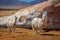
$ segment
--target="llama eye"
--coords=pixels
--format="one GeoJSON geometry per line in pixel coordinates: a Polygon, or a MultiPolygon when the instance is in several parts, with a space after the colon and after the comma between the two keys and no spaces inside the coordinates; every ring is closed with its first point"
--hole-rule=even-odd
{"type": "Polygon", "coordinates": [[[44,24],[43,26],[45,26],[44,24]]]}
{"type": "Polygon", "coordinates": [[[49,23],[50,23],[50,21],[46,22],[49,23]]]}
{"type": "Polygon", "coordinates": [[[50,13],[53,14],[53,12],[50,13]]]}

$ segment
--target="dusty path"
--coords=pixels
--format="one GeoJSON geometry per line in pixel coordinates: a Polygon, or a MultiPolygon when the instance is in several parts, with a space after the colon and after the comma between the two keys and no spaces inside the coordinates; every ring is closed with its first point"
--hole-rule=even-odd
{"type": "Polygon", "coordinates": [[[33,35],[33,31],[30,29],[20,28],[16,28],[16,31],[12,33],[8,33],[6,28],[2,28],[2,30],[0,27],[0,40],[60,40],[60,31],[56,31],[44,32],[46,33],[41,36],[42,35],[33,35]]]}

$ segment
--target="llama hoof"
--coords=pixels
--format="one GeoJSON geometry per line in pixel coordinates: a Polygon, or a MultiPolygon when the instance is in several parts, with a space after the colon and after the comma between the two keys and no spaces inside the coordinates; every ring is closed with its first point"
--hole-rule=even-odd
{"type": "Polygon", "coordinates": [[[39,34],[38,32],[37,34],[39,34]]]}
{"type": "Polygon", "coordinates": [[[33,33],[33,35],[37,35],[37,33],[33,33]]]}
{"type": "Polygon", "coordinates": [[[11,32],[12,32],[12,30],[8,31],[11,32]]]}

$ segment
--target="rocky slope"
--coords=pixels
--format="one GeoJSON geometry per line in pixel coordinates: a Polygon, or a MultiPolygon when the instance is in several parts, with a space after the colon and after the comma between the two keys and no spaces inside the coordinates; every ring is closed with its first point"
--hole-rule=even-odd
{"type": "MultiPolygon", "coordinates": [[[[26,24],[27,23],[28,25],[30,25],[31,20],[33,19],[34,17],[37,17],[42,15],[40,15],[41,11],[43,11],[43,10],[48,10],[48,17],[51,17],[53,22],[52,23],[55,28],[60,28],[59,26],[56,25],[60,24],[60,22],[59,22],[59,17],[60,17],[59,11],[60,11],[60,2],[58,2],[57,3],[55,2],[53,3],[52,1],[49,0],[42,3],[41,3],[22,9],[18,11],[15,14],[11,15],[11,17],[17,16],[18,17],[18,20],[17,21],[18,23],[17,24],[21,24],[22,23],[22,24],[26,24]],[[26,18],[23,18],[24,21],[23,22],[21,22],[19,20],[21,16],[25,16],[26,18]],[[27,22],[27,19],[29,19],[28,22],[27,22]],[[56,21],[58,21],[56,22],[56,21]],[[57,23],[59,23],[57,24],[57,23]],[[55,3],[55,4],[54,4],[55,3]],[[31,19],[31,20],[30,20],[31,19]],[[29,21],[30,20],[30,21],[29,21]]],[[[8,17],[9,18],[9,17],[8,17]]],[[[10,18],[11,19],[11,18],[10,18]]]]}

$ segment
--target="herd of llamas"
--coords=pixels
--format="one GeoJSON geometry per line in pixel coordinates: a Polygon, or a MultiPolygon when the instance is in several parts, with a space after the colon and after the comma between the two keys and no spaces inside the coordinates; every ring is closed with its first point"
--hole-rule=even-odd
{"type": "MultiPolygon", "coordinates": [[[[33,33],[36,34],[34,33],[38,34],[38,31],[39,29],[41,34],[43,32],[41,31],[43,27],[44,28],[48,26],[47,21],[48,18],[47,15],[49,11],[48,9],[47,9],[42,11],[39,13],[43,15],[42,16],[41,18],[37,17],[34,17],[31,22],[32,30],[33,28],[33,33]]],[[[14,32],[16,27],[17,17],[15,15],[12,19],[8,19],[6,23],[7,25],[8,31],[10,32],[14,32]]],[[[56,3],[60,0],[54,0],[49,2],[51,2],[51,5],[48,6],[54,6],[56,4],[58,4],[56,3]],[[54,2],[54,3],[53,4],[53,2],[54,2]]],[[[22,19],[19,20],[22,21],[24,20],[21,20],[27,18],[25,17],[23,18],[23,16],[21,17],[22,19]]],[[[52,25],[52,21],[53,20],[49,19],[51,25],[52,25]]]]}

